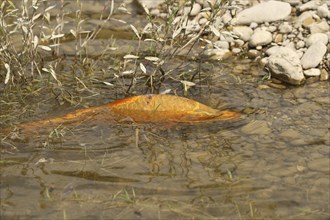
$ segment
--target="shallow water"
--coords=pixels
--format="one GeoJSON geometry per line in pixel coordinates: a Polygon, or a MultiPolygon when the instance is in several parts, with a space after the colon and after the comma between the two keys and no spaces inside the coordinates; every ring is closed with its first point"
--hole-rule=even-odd
{"type": "MultiPolygon", "coordinates": [[[[215,108],[232,108],[242,112],[242,120],[222,123],[216,122],[166,126],[150,125],[84,125],[76,127],[58,128],[56,132],[30,136],[18,135],[24,139],[6,138],[2,135],[1,150],[0,214],[2,219],[63,219],[107,219],[111,218],[138,219],[168,219],[172,218],[207,219],[329,219],[330,189],[329,171],[330,118],[329,81],[279,90],[268,87],[260,78],[261,71],[254,62],[245,61],[229,61],[221,63],[213,63],[207,62],[202,64],[202,74],[210,76],[188,90],[188,97],[215,108]]],[[[16,122],[31,121],[51,115],[61,115],[73,106],[60,105],[46,93],[35,96],[29,96],[26,104],[19,103],[19,98],[3,96],[4,103],[17,103],[9,105],[1,104],[5,113],[9,114],[14,109],[23,109],[21,117],[12,120],[16,122]]],[[[110,102],[124,96],[116,90],[96,83],[91,96],[86,95],[82,102],[84,106],[93,106],[110,102]]],[[[180,85],[165,81],[160,90],[169,88],[181,94],[180,85]]],[[[191,69],[198,65],[191,60],[191,69]]],[[[7,125],[12,122],[4,121],[7,125]]]]}

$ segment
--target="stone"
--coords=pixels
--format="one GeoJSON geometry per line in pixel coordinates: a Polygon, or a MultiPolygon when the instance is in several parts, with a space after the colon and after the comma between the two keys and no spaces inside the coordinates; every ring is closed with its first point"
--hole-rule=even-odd
{"type": "Polygon", "coordinates": [[[164,3],[166,1],[164,0],[152,0],[154,1],[146,0],[138,0],[136,1],[132,1],[136,4],[139,4],[141,8],[142,7],[143,9],[143,6],[147,7],[149,9],[153,8],[157,8],[159,5],[164,3]]]}
{"type": "Polygon", "coordinates": [[[296,6],[301,4],[301,0],[283,0],[283,1],[288,3],[292,6],[296,6]]]}
{"type": "Polygon", "coordinates": [[[258,24],[256,22],[252,22],[249,26],[250,28],[254,29],[258,27],[258,24]]]}
{"type": "Polygon", "coordinates": [[[296,49],[299,49],[304,47],[305,46],[305,42],[301,40],[299,41],[298,41],[296,45],[296,49]]]}
{"type": "Polygon", "coordinates": [[[256,120],[255,120],[244,126],[241,129],[243,133],[251,135],[254,134],[262,135],[266,135],[271,133],[271,130],[267,122],[268,121],[256,120]]]}
{"type": "Polygon", "coordinates": [[[239,48],[233,48],[232,51],[233,54],[239,54],[241,51],[241,49],[239,48]]]}
{"type": "Polygon", "coordinates": [[[320,81],[325,81],[329,79],[329,74],[327,70],[323,69],[322,68],[320,75],[320,81]]]}
{"type": "Polygon", "coordinates": [[[233,34],[237,36],[242,40],[245,41],[249,41],[252,34],[253,34],[253,30],[249,27],[245,26],[235,26],[232,31],[233,34]]]}
{"type": "MultiPolygon", "coordinates": [[[[295,17],[293,24],[294,22],[294,27],[299,28],[303,25],[303,22],[307,19],[313,19],[314,22],[313,15],[317,14],[316,13],[315,11],[307,11],[300,14],[296,19],[295,17]]],[[[298,31],[304,31],[302,30],[304,29],[300,30],[298,31]]]]}
{"type": "Polygon", "coordinates": [[[274,32],[278,29],[277,28],[276,26],[269,26],[269,28],[268,26],[266,30],[273,33],[274,32]]]}
{"type": "Polygon", "coordinates": [[[197,21],[193,20],[188,20],[186,27],[185,26],[186,33],[198,32],[201,28],[201,27],[197,21]]]}
{"type": "Polygon", "coordinates": [[[328,38],[327,34],[323,33],[315,33],[313,34],[312,34],[307,38],[305,42],[308,47],[317,42],[321,42],[326,45],[327,44],[329,39],[328,38]]]}
{"type": "Polygon", "coordinates": [[[235,39],[233,43],[234,43],[235,46],[242,47],[244,45],[244,41],[240,39],[235,39]]]}
{"type": "Polygon", "coordinates": [[[313,1],[308,1],[307,3],[303,4],[298,7],[298,10],[301,12],[309,10],[316,10],[318,6],[319,6],[317,1],[311,0],[313,1]]]}
{"type": "Polygon", "coordinates": [[[225,24],[229,23],[232,19],[232,15],[230,14],[229,10],[225,12],[225,13],[221,18],[223,23],[225,24]]]}
{"type": "Polygon", "coordinates": [[[238,13],[236,17],[235,22],[237,25],[247,24],[248,25],[252,23],[253,22],[260,23],[277,21],[286,19],[290,14],[291,12],[291,7],[289,3],[270,0],[272,1],[263,2],[261,3],[246,9],[238,13]]]}
{"type": "Polygon", "coordinates": [[[330,165],[330,158],[325,156],[325,157],[318,158],[312,159],[314,160],[309,161],[307,165],[309,169],[317,171],[322,172],[329,174],[330,168],[329,163],[330,165]]]}
{"type": "Polygon", "coordinates": [[[326,17],[330,18],[330,12],[328,7],[326,3],[322,5],[317,8],[317,14],[322,18],[328,18],[326,17]]]}
{"type": "Polygon", "coordinates": [[[321,72],[320,69],[314,68],[312,68],[304,71],[304,75],[309,77],[314,76],[320,76],[321,72]]]}
{"type": "Polygon", "coordinates": [[[208,49],[206,50],[205,50],[203,54],[209,58],[209,59],[216,60],[223,60],[229,58],[231,56],[231,52],[227,49],[208,49]]]}
{"type": "Polygon", "coordinates": [[[226,41],[217,41],[213,43],[213,44],[215,48],[224,49],[229,49],[229,43],[226,41]]]}
{"type": "Polygon", "coordinates": [[[260,55],[261,54],[260,51],[259,51],[255,49],[250,49],[247,54],[248,58],[253,59],[254,59],[260,55]]]}
{"type": "Polygon", "coordinates": [[[322,42],[316,42],[310,46],[302,57],[301,60],[302,67],[305,69],[313,68],[319,65],[319,64],[322,60],[323,56],[326,54],[327,48],[322,42]]]}
{"type": "Polygon", "coordinates": [[[205,25],[208,21],[208,19],[206,18],[202,18],[197,22],[201,25],[205,25]]]}
{"type": "Polygon", "coordinates": [[[296,52],[289,48],[285,47],[274,46],[266,51],[266,54],[270,55],[269,59],[268,57],[268,63],[267,65],[273,77],[276,78],[293,85],[301,85],[305,80],[305,79],[300,61],[298,54],[296,52]]]}
{"type": "Polygon", "coordinates": [[[315,20],[313,17],[309,17],[307,18],[302,22],[302,26],[305,28],[309,28],[308,27],[316,22],[316,18],[315,20]]]}
{"type": "Polygon", "coordinates": [[[150,15],[157,17],[160,15],[160,10],[157,8],[152,9],[150,11],[150,15]]]}
{"type": "Polygon", "coordinates": [[[282,33],[291,33],[293,29],[292,25],[291,25],[287,22],[282,23],[279,27],[279,32],[282,33]]]}
{"type": "Polygon", "coordinates": [[[313,23],[307,27],[309,28],[311,33],[313,34],[314,33],[324,33],[329,31],[330,29],[329,25],[326,21],[322,20],[324,21],[318,22],[313,23]]]}
{"type": "Polygon", "coordinates": [[[272,34],[270,32],[263,30],[256,30],[252,35],[249,41],[249,45],[252,47],[254,47],[266,45],[272,42],[272,34]]]}
{"type": "Polygon", "coordinates": [[[196,3],[194,3],[192,7],[190,12],[190,16],[195,16],[200,13],[201,9],[202,8],[200,4],[196,3]]]}
{"type": "Polygon", "coordinates": [[[283,34],[277,34],[274,39],[274,42],[278,44],[281,43],[282,43],[283,39],[283,34]]]}

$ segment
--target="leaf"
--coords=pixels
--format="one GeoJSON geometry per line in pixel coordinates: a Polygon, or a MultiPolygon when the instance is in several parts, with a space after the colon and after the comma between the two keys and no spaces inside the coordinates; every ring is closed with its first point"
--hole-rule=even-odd
{"type": "Polygon", "coordinates": [[[9,64],[6,63],[4,64],[7,71],[5,79],[5,82],[3,83],[7,84],[10,78],[10,72],[11,72],[9,64]]]}
{"type": "Polygon", "coordinates": [[[181,33],[182,29],[182,27],[180,27],[174,31],[172,35],[172,39],[176,39],[174,38],[181,33]]]}
{"type": "Polygon", "coordinates": [[[33,22],[41,16],[41,13],[37,13],[39,14],[34,15],[32,19],[33,22]]]}
{"type": "Polygon", "coordinates": [[[114,86],[114,84],[104,81],[103,82],[104,84],[110,86],[114,86]]]}
{"type": "Polygon", "coordinates": [[[137,59],[140,57],[135,55],[129,54],[126,55],[122,58],[127,59],[137,59]]]}
{"type": "Polygon", "coordinates": [[[144,65],[142,64],[144,63],[140,63],[140,68],[145,75],[146,73],[146,69],[144,65]]]}
{"type": "Polygon", "coordinates": [[[64,36],[64,34],[56,34],[58,35],[55,34],[51,36],[51,40],[52,39],[60,38],[64,36]]]}
{"type": "Polygon", "coordinates": [[[76,39],[77,35],[77,34],[75,30],[71,29],[70,28],[70,32],[76,39]]]}
{"type": "Polygon", "coordinates": [[[51,51],[52,49],[50,47],[43,45],[38,45],[38,47],[46,51],[51,51]]]}
{"type": "Polygon", "coordinates": [[[49,67],[47,68],[42,68],[43,71],[50,73],[55,80],[58,81],[56,76],[56,72],[54,71],[53,67],[49,65],[49,67]]]}
{"type": "Polygon", "coordinates": [[[145,59],[151,61],[156,62],[160,60],[158,57],[145,57],[145,59]]]}
{"type": "Polygon", "coordinates": [[[138,38],[138,39],[142,39],[141,38],[137,29],[131,24],[130,25],[130,26],[138,38]]]}
{"type": "Polygon", "coordinates": [[[35,34],[33,41],[33,48],[36,49],[38,45],[39,40],[37,36],[35,34]]]}
{"type": "Polygon", "coordinates": [[[56,7],[56,5],[51,5],[53,6],[49,6],[49,7],[45,9],[45,12],[47,12],[56,7]]]}

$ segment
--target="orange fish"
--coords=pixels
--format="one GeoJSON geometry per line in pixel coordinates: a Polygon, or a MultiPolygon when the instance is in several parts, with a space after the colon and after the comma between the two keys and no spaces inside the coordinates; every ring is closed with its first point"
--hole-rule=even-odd
{"type": "Polygon", "coordinates": [[[185,123],[209,121],[222,120],[228,120],[240,118],[240,114],[236,112],[223,110],[217,110],[195,101],[187,98],[171,95],[141,95],[131,97],[116,101],[112,103],[100,106],[74,111],[63,116],[43,120],[34,122],[25,123],[17,125],[17,128],[25,130],[32,130],[39,128],[55,127],[61,125],[76,124],[82,124],[90,122],[97,122],[120,124],[124,124],[135,123],[139,124],[150,123],[185,123]]]}

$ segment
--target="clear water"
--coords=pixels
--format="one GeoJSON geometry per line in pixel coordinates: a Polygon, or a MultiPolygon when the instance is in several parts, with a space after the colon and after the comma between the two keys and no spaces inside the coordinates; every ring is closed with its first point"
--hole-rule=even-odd
{"type": "MultiPolygon", "coordinates": [[[[329,219],[330,191],[329,169],[330,119],[329,81],[297,87],[278,89],[267,87],[258,75],[261,71],[254,62],[230,61],[225,63],[204,63],[202,67],[209,66],[201,72],[211,77],[188,90],[189,97],[215,108],[232,108],[242,112],[242,120],[235,122],[219,122],[164,126],[154,125],[84,125],[77,127],[59,128],[56,133],[27,136],[20,134],[23,139],[7,138],[2,133],[0,168],[0,219],[103,219],[118,218],[131,219],[283,219],[329,219]]],[[[76,108],[103,104],[124,97],[117,91],[96,83],[93,87],[93,95],[82,93],[82,104],[78,107],[59,105],[48,90],[33,96],[27,96],[24,103],[20,102],[20,97],[15,95],[2,95],[1,111],[3,110],[2,124],[8,125],[12,122],[32,121],[50,116],[62,114],[76,108]]],[[[164,82],[162,89],[173,88],[180,88],[180,86],[164,82]]],[[[192,69],[198,65],[190,60],[192,69]]]]}

